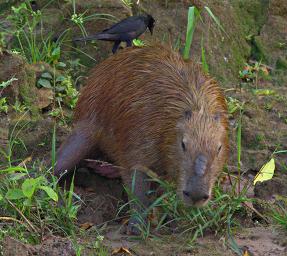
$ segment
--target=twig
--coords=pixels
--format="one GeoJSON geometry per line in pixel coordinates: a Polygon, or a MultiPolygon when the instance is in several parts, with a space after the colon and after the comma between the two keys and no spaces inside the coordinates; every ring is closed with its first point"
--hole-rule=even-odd
{"type": "Polygon", "coordinates": [[[10,200],[6,199],[8,202],[18,213],[26,222],[28,225],[34,232],[39,233],[36,227],[35,228],[32,224],[24,215],[10,200]]]}
{"type": "Polygon", "coordinates": [[[257,210],[252,206],[247,204],[246,202],[243,202],[243,206],[244,205],[253,211],[260,217],[265,220],[269,225],[270,223],[270,221],[257,210]]]}
{"type": "Polygon", "coordinates": [[[25,224],[23,222],[17,219],[10,217],[0,217],[0,220],[5,221],[13,221],[21,224],[25,224]]]}

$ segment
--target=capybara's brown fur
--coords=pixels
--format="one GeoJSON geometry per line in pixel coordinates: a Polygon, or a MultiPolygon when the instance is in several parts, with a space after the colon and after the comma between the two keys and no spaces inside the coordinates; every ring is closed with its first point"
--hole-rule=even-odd
{"type": "Polygon", "coordinates": [[[150,169],[159,175],[177,183],[177,194],[186,204],[203,205],[210,197],[213,184],[226,160],[228,148],[227,127],[227,110],[224,97],[217,83],[201,71],[201,67],[191,61],[184,61],[179,54],[164,46],[150,46],[139,48],[135,47],[125,49],[104,61],[93,69],[85,87],[82,91],[75,111],[73,132],[59,150],[56,171],[57,176],[66,169],[72,168],[93,151],[100,150],[106,154],[113,163],[124,168],[122,175],[124,183],[130,183],[133,166],[142,166],[150,169]]]}

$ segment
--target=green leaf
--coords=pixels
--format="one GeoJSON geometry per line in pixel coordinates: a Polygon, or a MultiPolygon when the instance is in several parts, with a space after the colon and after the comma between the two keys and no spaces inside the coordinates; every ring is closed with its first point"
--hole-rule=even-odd
{"type": "Polygon", "coordinates": [[[56,78],[56,82],[61,82],[65,80],[66,78],[62,75],[61,75],[56,78]]]}
{"type": "Polygon", "coordinates": [[[49,80],[42,78],[40,78],[37,82],[38,86],[51,89],[52,87],[51,82],[49,80]]]}
{"type": "Polygon", "coordinates": [[[52,56],[53,61],[55,61],[59,59],[60,57],[60,47],[56,47],[52,52],[51,54],[52,56]]]}
{"type": "Polygon", "coordinates": [[[0,193],[0,201],[3,200],[3,197],[0,193]]]}
{"type": "Polygon", "coordinates": [[[44,176],[40,176],[36,178],[35,177],[35,181],[37,185],[39,185],[47,182],[47,180],[44,176]]]}
{"type": "Polygon", "coordinates": [[[42,78],[53,79],[52,75],[48,72],[45,72],[44,74],[43,72],[41,76],[42,78]]]}
{"type": "Polygon", "coordinates": [[[3,89],[10,85],[13,81],[17,81],[18,79],[13,77],[12,78],[6,81],[1,82],[0,84],[0,88],[3,89]]]}
{"type": "Polygon", "coordinates": [[[12,181],[12,180],[15,181],[19,180],[28,174],[26,173],[14,173],[16,174],[12,174],[10,178],[9,176],[9,180],[12,181]]]}
{"type": "Polygon", "coordinates": [[[31,207],[32,206],[32,202],[31,198],[26,198],[23,203],[24,206],[31,207]]]}
{"type": "Polygon", "coordinates": [[[58,67],[56,68],[65,68],[66,66],[67,65],[63,62],[58,62],[56,66],[58,67]]]}
{"type": "Polygon", "coordinates": [[[28,178],[30,179],[26,179],[23,183],[22,186],[22,190],[24,195],[29,198],[33,198],[32,197],[35,191],[37,185],[37,181],[33,178],[28,178]]]}
{"type": "Polygon", "coordinates": [[[57,202],[58,200],[58,196],[56,192],[51,188],[47,186],[40,186],[39,188],[45,191],[49,197],[53,200],[57,202]]]}
{"type": "Polygon", "coordinates": [[[60,47],[58,47],[54,48],[54,50],[52,52],[52,56],[58,56],[60,53],[60,47]]]}
{"type": "MultiPolygon", "coordinates": [[[[54,89],[56,89],[56,92],[64,92],[66,88],[65,86],[58,86],[54,89]]],[[[61,98],[61,97],[60,96],[60,98],[61,98]]]]}
{"type": "Polygon", "coordinates": [[[21,189],[9,189],[6,194],[5,197],[10,200],[15,200],[20,199],[25,197],[25,195],[23,193],[21,189]]]}
{"type": "Polygon", "coordinates": [[[9,168],[1,170],[0,169],[0,174],[5,173],[12,173],[19,172],[23,172],[27,173],[27,170],[25,168],[21,167],[9,167],[9,168]]]}
{"type": "Polygon", "coordinates": [[[273,175],[274,175],[275,167],[275,162],[274,158],[270,158],[272,159],[264,165],[262,167],[255,177],[253,182],[254,186],[259,180],[261,182],[266,181],[272,179],[273,175]]]}
{"type": "Polygon", "coordinates": [[[139,39],[134,39],[133,42],[134,45],[137,46],[142,47],[140,46],[145,46],[145,45],[144,41],[143,41],[139,39]]]}

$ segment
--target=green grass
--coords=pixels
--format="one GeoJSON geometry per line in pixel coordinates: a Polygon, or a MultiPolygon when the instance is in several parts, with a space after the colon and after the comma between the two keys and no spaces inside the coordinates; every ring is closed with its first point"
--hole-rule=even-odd
{"type": "Polygon", "coordinates": [[[188,14],[188,19],[186,35],[186,40],[183,54],[183,58],[187,60],[188,59],[190,58],[190,48],[192,43],[193,35],[195,29],[196,21],[196,11],[197,11],[196,7],[192,6],[193,7],[189,7],[188,14]]]}
{"type": "MultiPolygon", "coordinates": [[[[66,237],[72,240],[76,255],[81,255],[84,248],[82,244],[76,242],[78,236],[81,232],[76,224],[78,210],[82,202],[81,198],[74,192],[74,177],[67,190],[59,187],[57,178],[52,175],[54,166],[56,162],[56,131],[55,126],[52,132],[52,147],[51,151],[52,167],[48,168],[37,161],[27,167],[25,161],[14,161],[13,156],[14,146],[18,138],[19,132],[26,126],[18,128],[17,122],[11,133],[7,149],[1,152],[6,162],[1,163],[0,172],[1,179],[0,186],[0,222],[2,227],[0,230],[0,242],[5,236],[9,236],[29,244],[39,244],[45,235],[52,234],[66,237]]],[[[97,238],[92,246],[97,255],[108,256],[107,248],[102,245],[102,239],[97,238]]]]}
{"type": "MultiPolygon", "coordinates": [[[[68,191],[62,191],[59,187],[56,180],[51,174],[51,169],[41,168],[36,164],[28,168],[24,162],[17,165],[12,161],[14,147],[19,131],[16,132],[17,124],[12,131],[11,135],[16,137],[10,137],[7,150],[2,150],[2,156],[5,156],[6,161],[0,170],[1,179],[0,188],[0,206],[2,215],[8,217],[15,225],[8,226],[8,230],[2,229],[0,231],[2,235],[9,233],[17,238],[24,238],[28,241],[40,242],[44,229],[59,234],[72,235],[75,230],[75,222],[80,200],[73,192],[73,181],[68,191]],[[71,200],[74,198],[78,199],[76,203],[71,200]],[[20,227],[16,224],[23,223],[20,227]],[[61,204],[58,202],[60,197],[61,204]]],[[[55,137],[53,137],[53,148],[55,149],[55,137]]],[[[51,152],[54,154],[54,149],[51,152]]]]}
{"type": "Polygon", "coordinates": [[[285,197],[281,197],[276,199],[278,200],[276,203],[271,209],[271,218],[272,218],[274,223],[281,227],[286,231],[287,231],[287,198],[285,197]]]}
{"type": "MultiPolygon", "coordinates": [[[[210,230],[216,233],[224,234],[227,230],[227,220],[229,220],[232,227],[236,226],[237,222],[233,215],[239,213],[244,214],[245,210],[243,203],[251,200],[246,197],[246,189],[244,189],[239,193],[235,192],[236,184],[233,184],[233,193],[224,193],[219,182],[216,185],[214,189],[214,197],[204,208],[186,208],[177,198],[174,186],[164,181],[152,179],[151,181],[157,183],[161,188],[161,190],[165,191],[162,195],[155,199],[153,203],[143,213],[132,211],[129,215],[136,217],[139,222],[140,237],[138,239],[144,240],[155,236],[155,231],[158,232],[169,230],[174,223],[178,229],[177,232],[190,236],[189,243],[191,246],[196,239],[196,238],[204,235],[205,230],[210,230]],[[158,221],[152,221],[148,218],[142,216],[152,216],[152,219],[156,219],[158,221]],[[155,217],[154,212],[158,212],[155,217]]],[[[120,208],[120,212],[127,206],[137,203],[140,204],[130,191],[127,191],[128,195],[131,200],[120,208]]]]}
{"type": "MultiPolygon", "coordinates": [[[[191,55],[190,52],[194,34],[198,20],[202,21],[202,19],[201,14],[202,10],[198,10],[195,6],[191,6],[188,11],[187,24],[186,36],[185,40],[185,44],[183,52],[183,57],[185,60],[189,60],[191,55]]],[[[208,73],[209,71],[208,63],[206,59],[206,55],[204,45],[204,38],[202,34],[201,39],[201,58],[202,68],[205,73],[208,73]]],[[[219,19],[214,15],[209,7],[205,6],[204,9],[212,19],[215,23],[219,29],[226,33],[224,29],[220,23],[219,19]]],[[[177,41],[176,45],[180,44],[177,41]]]]}
{"type": "MultiPolygon", "coordinates": [[[[247,213],[245,203],[253,201],[246,196],[249,184],[240,185],[241,173],[241,138],[243,103],[239,109],[240,114],[237,123],[237,174],[232,176],[226,168],[222,175],[229,177],[231,187],[228,192],[223,191],[219,178],[214,188],[214,195],[212,200],[205,207],[199,208],[190,207],[186,208],[181,201],[177,198],[175,185],[169,183],[154,177],[150,180],[158,185],[160,191],[164,191],[159,197],[154,196],[154,202],[143,212],[137,212],[132,209],[128,210],[129,215],[135,217],[139,222],[138,227],[140,231],[140,235],[137,239],[145,240],[156,236],[156,232],[162,232],[170,230],[175,227],[178,233],[189,236],[188,245],[192,247],[197,238],[204,235],[207,230],[223,235],[228,234],[230,243],[232,235],[232,229],[238,226],[239,220],[235,217],[239,215],[243,216],[247,213]]],[[[133,189],[130,191],[126,189],[130,201],[118,210],[122,211],[127,207],[138,203],[141,209],[141,204],[133,194],[133,189]]],[[[149,191],[150,196],[152,194],[156,195],[155,191],[149,191]]]]}

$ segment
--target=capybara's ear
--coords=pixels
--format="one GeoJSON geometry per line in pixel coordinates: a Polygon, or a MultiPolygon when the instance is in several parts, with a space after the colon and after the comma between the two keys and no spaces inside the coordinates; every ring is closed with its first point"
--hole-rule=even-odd
{"type": "Polygon", "coordinates": [[[186,120],[190,120],[192,116],[192,111],[191,110],[187,110],[184,112],[184,116],[186,120]]]}

